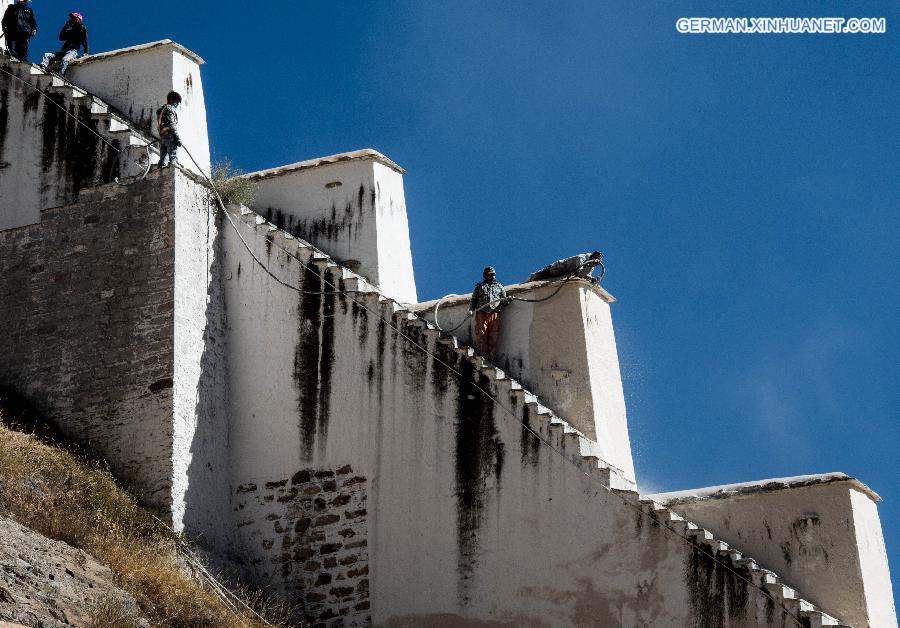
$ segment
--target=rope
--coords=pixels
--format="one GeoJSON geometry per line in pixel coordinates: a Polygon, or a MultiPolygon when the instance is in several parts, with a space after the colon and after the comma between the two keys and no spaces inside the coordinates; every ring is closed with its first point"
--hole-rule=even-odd
{"type": "MultiPolygon", "coordinates": [[[[529,425],[519,419],[517,415],[476,382],[472,381],[472,385],[482,394],[531,434],[543,445],[575,469],[579,473],[611,495],[619,498],[624,505],[631,508],[644,517],[656,518],[632,503],[614,490],[598,481],[589,473],[583,471],[561,451],[556,448],[529,425]]],[[[343,291],[329,281],[324,275],[320,275],[321,281],[332,289],[330,292],[315,292],[305,291],[289,284],[277,277],[253,252],[232,219],[212,179],[204,172],[188,149],[183,146],[185,151],[201,175],[207,182],[214,193],[219,206],[252,258],[279,284],[299,293],[308,294],[350,294],[363,291],[343,291]]],[[[363,310],[380,318],[409,343],[455,374],[461,381],[465,381],[464,375],[454,367],[441,359],[401,330],[394,321],[371,309],[351,296],[351,301],[363,310]]],[[[742,580],[746,582],[770,599],[775,600],[769,593],[716,556],[700,544],[664,525],[660,527],[706,555],[742,580]]],[[[0,67],[0,71],[40,93],[68,116],[87,129],[110,148],[118,153],[122,152],[119,148],[113,145],[91,128],[69,112],[46,94],[43,90],[0,67]]],[[[195,557],[197,563],[218,595],[225,595],[217,590],[224,590],[266,625],[270,625],[248,605],[216,581],[195,557]]],[[[554,293],[542,299],[531,300],[514,297],[509,299],[527,302],[542,302],[554,297],[575,273],[573,273],[564,279],[554,293]]],[[[785,613],[802,628],[804,624],[795,617],[784,604],[780,604],[785,613]]],[[[308,270],[312,268],[282,247],[278,247],[308,270]]],[[[149,153],[149,143],[146,147],[149,153]]]]}
{"type": "MultiPolygon", "coordinates": [[[[501,403],[499,399],[475,381],[469,382],[486,398],[490,400],[506,414],[531,434],[543,445],[582,475],[612,496],[617,497],[625,506],[634,510],[642,517],[657,521],[656,517],[631,502],[623,495],[600,482],[590,474],[580,469],[577,465],[532,427],[520,419],[517,414],[501,403]]],[[[778,603],[771,594],[735,569],[701,544],[663,524],[658,527],[689,545],[694,549],[705,555],[762,594],[779,604],[784,612],[801,628],[805,625],[782,603],[778,603]]],[[[460,381],[465,381],[465,377],[462,373],[408,335],[390,318],[383,316],[380,311],[376,312],[358,300],[350,297],[351,301],[359,308],[381,319],[411,345],[421,351],[456,375],[460,381]]],[[[214,193],[220,208],[226,216],[247,250],[256,262],[263,266],[266,273],[276,279],[278,283],[298,292],[304,292],[279,279],[255,256],[231,218],[212,180],[204,173],[186,147],[186,153],[207,181],[214,193]]],[[[312,270],[308,265],[285,249],[278,246],[307,270],[312,270]]],[[[341,291],[324,276],[320,275],[322,283],[328,285],[336,292],[341,291]]],[[[551,296],[555,296],[572,275],[569,275],[551,296]]]]}

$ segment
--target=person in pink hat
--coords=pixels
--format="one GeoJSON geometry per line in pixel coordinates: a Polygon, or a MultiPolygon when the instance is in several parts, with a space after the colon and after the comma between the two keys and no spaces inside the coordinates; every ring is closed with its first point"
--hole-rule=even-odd
{"type": "Polygon", "coordinates": [[[59,75],[65,75],[69,65],[79,54],[79,49],[83,48],[85,55],[89,54],[88,32],[84,24],[83,16],[79,13],[74,12],[69,14],[69,18],[60,31],[59,39],[63,42],[62,49],[57,52],[44,54],[41,66],[48,70],[53,63],[59,63],[59,75]]]}

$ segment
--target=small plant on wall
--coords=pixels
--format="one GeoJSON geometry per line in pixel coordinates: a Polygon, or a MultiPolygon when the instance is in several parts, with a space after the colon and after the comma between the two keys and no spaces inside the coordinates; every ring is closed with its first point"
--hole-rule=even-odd
{"type": "Polygon", "coordinates": [[[212,171],[212,180],[222,200],[225,205],[241,205],[250,206],[253,201],[258,185],[248,178],[243,176],[243,172],[234,168],[231,159],[224,159],[213,164],[212,171]]]}

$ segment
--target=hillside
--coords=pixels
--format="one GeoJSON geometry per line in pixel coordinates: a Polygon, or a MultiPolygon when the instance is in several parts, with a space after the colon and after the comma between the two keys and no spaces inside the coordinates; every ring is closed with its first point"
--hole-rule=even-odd
{"type": "Polygon", "coordinates": [[[12,393],[0,391],[0,621],[51,627],[71,625],[95,628],[140,626],[253,628],[258,626],[287,625],[270,609],[263,609],[261,617],[249,608],[259,603],[259,595],[245,595],[247,605],[204,576],[186,544],[119,487],[102,462],[94,460],[55,434],[51,426],[12,393]]]}

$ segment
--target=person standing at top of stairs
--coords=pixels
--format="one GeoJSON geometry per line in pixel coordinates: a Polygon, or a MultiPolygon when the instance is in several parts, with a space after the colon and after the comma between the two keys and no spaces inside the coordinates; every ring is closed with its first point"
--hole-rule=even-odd
{"type": "Polygon", "coordinates": [[[505,288],[496,279],[496,270],[492,267],[486,267],[483,271],[483,281],[476,284],[472,294],[469,311],[470,315],[474,314],[474,338],[476,351],[489,360],[494,361],[500,322],[499,311],[502,306],[507,304],[508,300],[505,288]]]}
{"type": "Polygon", "coordinates": [[[16,0],[16,4],[8,6],[2,19],[2,30],[7,42],[7,47],[11,55],[21,61],[28,62],[29,39],[37,34],[37,23],[32,9],[28,5],[31,0],[16,0]]]}
{"type": "Polygon", "coordinates": [[[161,143],[160,158],[158,165],[160,169],[170,165],[179,165],[177,153],[181,143],[177,128],[178,120],[177,109],[183,99],[178,92],[171,91],[167,96],[167,103],[157,111],[157,123],[161,143]],[[166,162],[168,157],[168,165],[166,162]]]}
{"type": "Polygon", "coordinates": [[[89,54],[88,32],[83,23],[83,18],[81,13],[69,13],[69,18],[62,27],[58,39],[63,42],[61,50],[55,53],[49,52],[44,54],[41,65],[47,71],[52,63],[59,62],[59,74],[64,76],[70,63],[78,56],[79,49],[83,47],[85,56],[89,54]]]}

